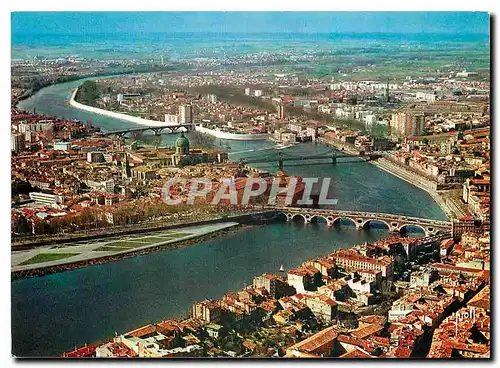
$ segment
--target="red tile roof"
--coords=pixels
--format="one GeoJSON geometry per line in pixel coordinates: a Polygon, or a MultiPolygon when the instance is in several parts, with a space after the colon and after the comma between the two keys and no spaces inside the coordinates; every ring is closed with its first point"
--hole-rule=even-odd
{"type": "Polygon", "coordinates": [[[338,334],[333,327],[329,327],[319,332],[296,344],[286,350],[296,350],[309,353],[315,352],[318,349],[326,344],[331,342],[337,338],[338,334]]]}

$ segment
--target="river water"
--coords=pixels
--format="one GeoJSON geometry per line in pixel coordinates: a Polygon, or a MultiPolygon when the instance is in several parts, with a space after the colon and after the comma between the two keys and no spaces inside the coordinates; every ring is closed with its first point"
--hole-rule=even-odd
{"type": "MultiPolygon", "coordinates": [[[[239,289],[252,281],[253,276],[266,272],[276,272],[282,263],[286,269],[298,265],[310,257],[326,254],[336,249],[379,239],[387,235],[386,229],[374,228],[358,231],[351,225],[329,228],[322,224],[279,223],[273,225],[253,227],[182,249],[158,252],[119,261],[51,275],[12,282],[12,330],[13,354],[17,356],[55,356],[82,344],[96,342],[146,323],[168,318],[186,316],[191,303],[206,297],[219,298],[226,292],[239,289]]],[[[423,191],[367,163],[330,165],[326,160],[324,164],[297,164],[285,162],[285,169],[289,174],[311,177],[330,177],[339,209],[346,209],[396,213],[426,218],[447,219],[438,205],[423,191]]],[[[71,119],[88,120],[104,129],[113,129],[134,126],[134,124],[75,109],[67,104],[73,89],[78,87],[80,80],[45,88],[29,99],[22,101],[18,108],[71,119]]],[[[278,152],[270,142],[221,142],[222,146],[230,145],[231,158],[277,157],[278,152]]],[[[308,155],[326,152],[326,147],[309,143],[282,150],[287,155],[308,155]]],[[[270,172],[276,172],[276,162],[254,165],[270,172]]],[[[175,141],[176,135],[166,135],[161,138],[167,143],[175,141]]]]}

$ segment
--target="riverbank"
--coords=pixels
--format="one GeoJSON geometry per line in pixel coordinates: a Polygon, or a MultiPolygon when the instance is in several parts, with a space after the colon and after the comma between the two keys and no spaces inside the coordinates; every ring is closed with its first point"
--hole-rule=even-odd
{"type": "Polygon", "coordinates": [[[253,222],[253,214],[267,215],[273,212],[271,211],[244,213],[238,213],[231,215],[218,214],[216,215],[212,214],[205,216],[198,216],[193,222],[192,218],[187,219],[184,217],[177,219],[169,219],[141,224],[89,230],[83,232],[61,233],[54,235],[49,235],[29,236],[11,239],[11,247],[13,251],[25,250],[40,246],[59,244],[66,242],[88,240],[111,237],[119,235],[130,235],[162,230],[168,230],[191,226],[211,224],[213,223],[233,221],[241,223],[253,222]]]}
{"type": "Polygon", "coordinates": [[[91,78],[108,78],[117,77],[125,75],[132,75],[137,73],[144,74],[154,73],[161,72],[168,72],[178,70],[174,68],[165,68],[163,67],[156,70],[135,70],[113,71],[108,71],[93,73],[85,75],[62,76],[57,79],[53,81],[47,82],[43,82],[39,84],[35,87],[27,90],[19,97],[11,101],[11,105],[16,107],[22,101],[31,97],[35,94],[42,89],[53,85],[65,83],[78,80],[83,80],[91,78]]]}
{"type": "MultiPolygon", "coordinates": [[[[196,228],[188,227],[179,229],[184,236],[168,240],[162,240],[161,233],[146,234],[142,237],[123,239],[114,243],[141,244],[141,240],[153,237],[159,240],[154,243],[119,251],[121,250],[112,251],[113,248],[120,249],[111,245],[115,242],[95,242],[84,244],[74,244],[61,247],[47,247],[43,250],[39,249],[35,252],[30,251],[13,253],[12,264],[19,264],[12,267],[11,274],[12,280],[34,277],[38,277],[54,273],[77,269],[89,266],[102,264],[162,250],[172,250],[194,245],[215,238],[233,231],[237,231],[243,225],[233,222],[228,223],[200,226],[196,228]],[[45,254],[67,254],[65,252],[77,252],[82,252],[77,255],[59,260],[37,264],[23,264],[35,257],[45,254]]],[[[163,234],[163,239],[168,239],[168,234],[163,234]]]]}
{"type": "Polygon", "coordinates": [[[93,75],[88,75],[86,76],[74,76],[62,77],[54,81],[37,83],[34,87],[27,89],[23,94],[16,98],[12,99],[11,103],[12,107],[16,107],[22,101],[31,97],[39,91],[44,88],[48,87],[52,85],[64,83],[82,79],[93,77],[93,75]]]}
{"type": "Polygon", "coordinates": [[[73,91],[69,103],[71,106],[81,110],[98,114],[113,118],[119,119],[134,123],[139,125],[148,126],[165,126],[170,124],[164,122],[146,119],[125,114],[106,110],[82,104],[76,101],[75,98],[78,88],[73,91]]]}
{"type": "Polygon", "coordinates": [[[452,207],[448,205],[447,201],[443,198],[440,192],[436,190],[434,185],[427,180],[392,163],[384,158],[381,158],[375,161],[370,161],[370,163],[391,174],[423,190],[427,192],[430,196],[441,208],[448,218],[455,218],[461,215],[457,214],[452,207]]]}
{"type": "MultiPolygon", "coordinates": [[[[463,214],[456,210],[456,206],[448,203],[441,195],[440,191],[436,190],[436,184],[431,182],[425,178],[409,171],[392,163],[388,159],[380,158],[377,160],[373,160],[367,161],[371,164],[374,165],[388,173],[401,179],[414,186],[427,192],[432,199],[436,202],[449,219],[459,217],[463,214]]],[[[334,143],[330,141],[326,141],[325,139],[318,139],[319,143],[330,146],[335,149],[344,151],[346,153],[354,156],[359,154],[354,148],[350,147],[346,144],[334,143]]]]}
{"type": "Polygon", "coordinates": [[[359,155],[359,151],[355,150],[352,146],[353,145],[349,146],[349,145],[338,141],[334,142],[325,139],[321,137],[319,137],[318,139],[317,137],[317,142],[324,145],[329,146],[337,150],[342,151],[347,154],[355,156],[359,155]]]}
{"type": "Polygon", "coordinates": [[[268,133],[256,134],[243,134],[225,132],[218,130],[210,129],[199,125],[195,125],[195,130],[201,133],[210,135],[220,139],[233,140],[245,141],[266,140],[270,137],[268,133]]]}

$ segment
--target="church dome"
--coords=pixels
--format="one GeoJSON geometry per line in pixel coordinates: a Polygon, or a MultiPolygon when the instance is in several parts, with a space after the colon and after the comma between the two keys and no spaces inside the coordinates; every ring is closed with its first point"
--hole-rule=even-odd
{"type": "Polygon", "coordinates": [[[183,132],[182,132],[180,137],[176,140],[175,145],[176,147],[183,148],[189,148],[189,140],[185,137],[183,132]]]}

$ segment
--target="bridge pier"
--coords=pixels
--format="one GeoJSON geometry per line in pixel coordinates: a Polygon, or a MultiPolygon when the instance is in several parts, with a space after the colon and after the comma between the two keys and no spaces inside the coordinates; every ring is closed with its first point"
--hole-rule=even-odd
{"type": "Polygon", "coordinates": [[[288,222],[289,222],[293,220],[293,214],[289,213],[286,213],[287,221],[288,222]]]}
{"type": "Polygon", "coordinates": [[[366,223],[365,219],[361,218],[356,218],[355,221],[356,229],[358,230],[362,230],[364,229],[365,221],[366,223]]]}
{"type": "Polygon", "coordinates": [[[436,234],[437,230],[432,227],[427,227],[429,228],[424,229],[425,235],[426,237],[429,236],[436,234]]]}
{"type": "Polygon", "coordinates": [[[282,155],[283,156],[281,152],[279,153],[278,166],[279,170],[283,170],[283,159],[282,155]]]}
{"type": "Polygon", "coordinates": [[[326,219],[327,225],[328,227],[332,227],[334,224],[334,218],[332,216],[328,216],[326,219]]]}
{"type": "Polygon", "coordinates": [[[396,233],[400,233],[400,224],[396,222],[391,222],[390,225],[389,232],[396,234],[396,233]]]}

